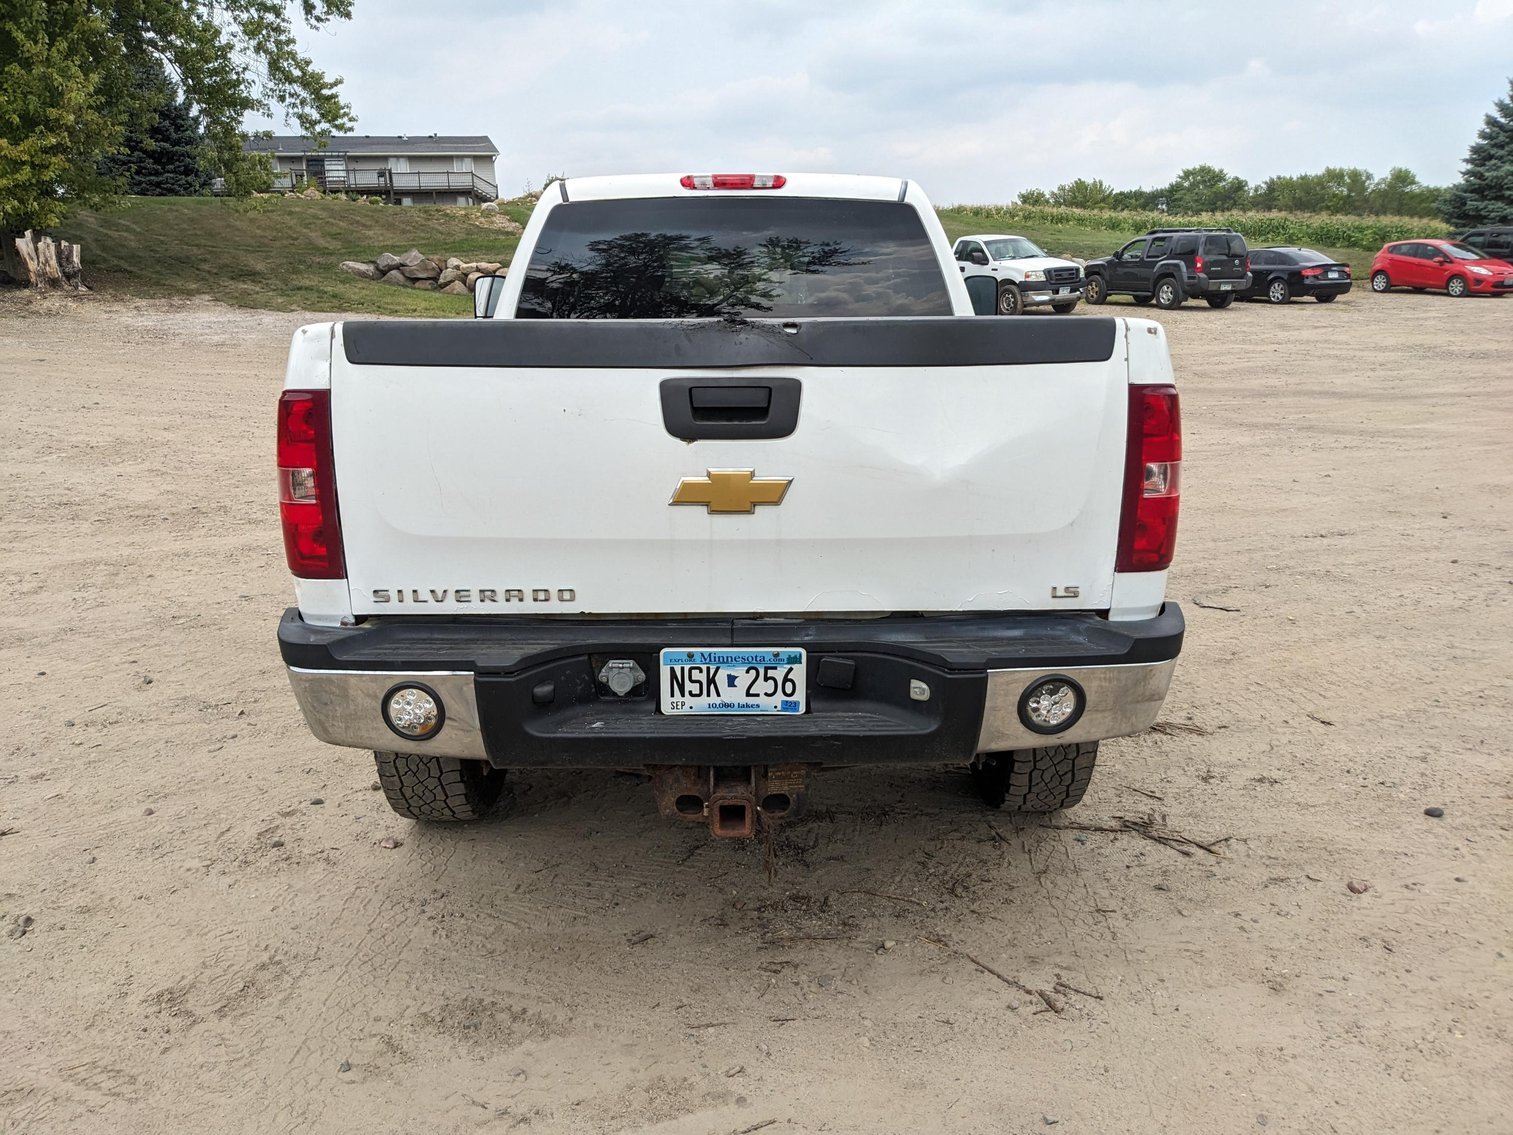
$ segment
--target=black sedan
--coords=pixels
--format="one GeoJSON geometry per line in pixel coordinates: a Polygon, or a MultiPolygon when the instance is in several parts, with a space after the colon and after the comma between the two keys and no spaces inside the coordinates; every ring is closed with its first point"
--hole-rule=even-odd
{"type": "Polygon", "coordinates": [[[1352,288],[1351,268],[1311,249],[1298,247],[1271,247],[1250,250],[1251,287],[1238,295],[1246,299],[1264,299],[1274,304],[1284,304],[1299,296],[1311,296],[1321,303],[1329,303],[1352,288]]]}

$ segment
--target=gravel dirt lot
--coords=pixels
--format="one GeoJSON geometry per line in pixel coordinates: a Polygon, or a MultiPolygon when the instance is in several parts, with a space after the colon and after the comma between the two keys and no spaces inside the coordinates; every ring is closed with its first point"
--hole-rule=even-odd
{"type": "Polygon", "coordinates": [[[293,317],[218,307],[0,298],[0,386],[5,398],[0,699],[8,727],[0,763],[0,1129],[29,1132],[816,1132],[1507,1132],[1513,1129],[1513,741],[1513,444],[1513,301],[1354,293],[1337,303],[1154,313],[1172,333],[1188,435],[1181,542],[1170,590],[1189,616],[1188,640],[1162,727],[1106,746],[1087,801],[1050,823],[1109,827],[1153,814],[1214,852],[1121,833],[1050,827],[983,810],[954,768],[835,772],[817,781],[806,818],[782,829],[770,880],[761,845],[722,843],[655,815],[647,787],[621,774],[523,773],[499,821],[465,829],[419,828],[387,812],[366,754],[322,746],[305,732],[276,656],[274,622],[290,600],[273,502],[271,422],[293,317]]]}

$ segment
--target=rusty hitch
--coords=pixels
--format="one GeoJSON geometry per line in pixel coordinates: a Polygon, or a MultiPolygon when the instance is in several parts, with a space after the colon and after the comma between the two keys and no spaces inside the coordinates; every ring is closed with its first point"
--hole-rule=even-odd
{"type": "Polygon", "coordinates": [[[795,814],[809,769],[801,765],[771,766],[655,766],[648,768],[659,812],[666,817],[707,824],[713,837],[735,839],[754,837],[761,827],[769,827],[795,814]]]}

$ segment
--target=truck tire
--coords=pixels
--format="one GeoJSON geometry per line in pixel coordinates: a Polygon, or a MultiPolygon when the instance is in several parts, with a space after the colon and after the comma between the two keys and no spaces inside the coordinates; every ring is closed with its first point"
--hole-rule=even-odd
{"type": "Polygon", "coordinates": [[[1076,306],[1076,301],[1064,303],[1051,304],[1052,311],[1057,314],[1067,314],[1073,311],[1076,306]]]}
{"type": "Polygon", "coordinates": [[[972,769],[974,782],[985,803],[994,808],[1006,807],[1015,812],[1042,813],[1075,806],[1080,802],[1088,786],[1094,769],[1099,743],[1097,741],[982,754],[972,769]]]}
{"type": "Polygon", "coordinates": [[[1221,295],[1205,297],[1208,304],[1211,308],[1220,309],[1225,309],[1229,307],[1233,304],[1235,297],[1234,293],[1226,293],[1221,295]]]}
{"type": "Polygon", "coordinates": [[[1172,310],[1181,306],[1184,301],[1182,289],[1175,277],[1165,276],[1156,282],[1154,294],[1155,303],[1158,308],[1165,310],[1172,310]]]}
{"type": "Polygon", "coordinates": [[[1089,274],[1086,279],[1084,296],[1085,302],[1091,305],[1100,305],[1104,303],[1107,297],[1105,284],[1101,276],[1094,274],[1089,274]]]}
{"type": "Polygon", "coordinates": [[[999,286],[996,311],[999,316],[1011,316],[1021,314],[1023,309],[1022,297],[1018,287],[1011,283],[1004,283],[999,286]]]}
{"type": "Polygon", "coordinates": [[[1134,303],[1140,305],[1147,305],[1151,303],[1154,297],[1150,294],[1136,294],[1131,297],[1134,303]]]}
{"type": "Polygon", "coordinates": [[[417,820],[437,822],[456,822],[482,819],[489,813],[500,795],[505,777],[503,770],[495,769],[486,762],[394,752],[374,751],[379,782],[391,808],[400,815],[417,820]]]}

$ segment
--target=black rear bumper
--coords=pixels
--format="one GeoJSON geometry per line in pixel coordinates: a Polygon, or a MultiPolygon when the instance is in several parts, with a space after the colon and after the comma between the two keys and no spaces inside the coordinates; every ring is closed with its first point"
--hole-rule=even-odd
{"type": "Polygon", "coordinates": [[[651,764],[851,763],[965,761],[978,751],[990,719],[1002,739],[1004,712],[994,701],[1016,698],[1023,684],[1043,674],[1078,675],[1090,692],[1088,710],[1068,741],[1130,732],[1128,705],[1121,705],[1120,683],[1158,667],[1166,673],[1181,649],[1185,621],[1177,604],[1170,603],[1153,619],[1115,623],[1090,615],[961,615],[845,620],[720,619],[692,620],[386,620],[352,628],[312,627],[290,608],[279,625],[279,645],[312,731],[331,743],[487,759],[498,766],[624,767],[651,764]],[[663,647],[803,647],[809,654],[808,712],[800,716],[667,716],[658,712],[658,653],[663,647]],[[386,691],[403,682],[425,684],[446,702],[446,723],[434,740],[408,743],[387,729],[378,704],[386,691]],[[596,675],[609,659],[632,659],[648,677],[629,697],[617,698],[601,686],[596,675]],[[914,681],[929,688],[924,700],[909,696],[914,681]],[[1108,703],[1094,707],[1094,690],[1108,703]]]}

